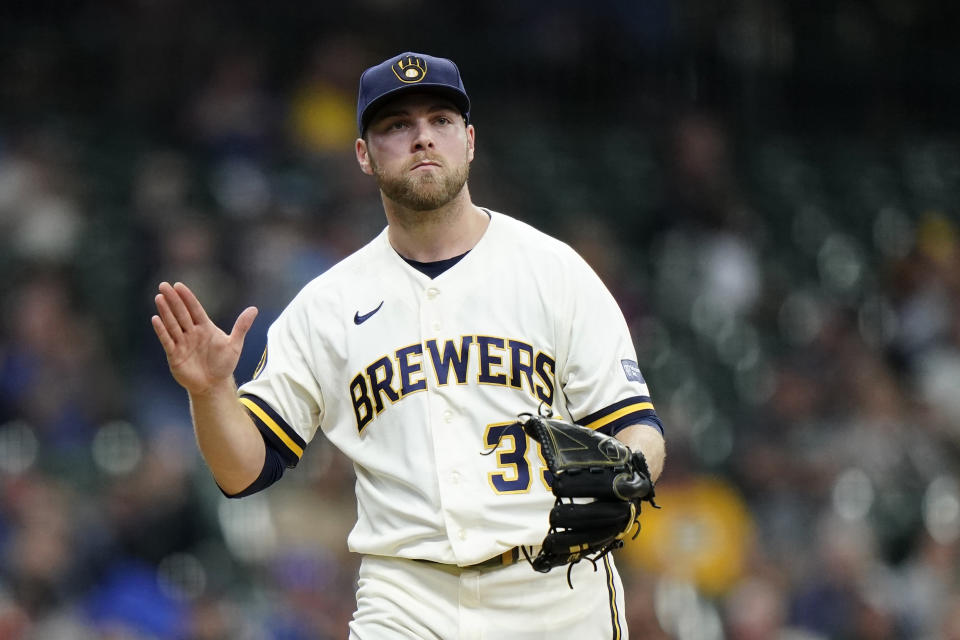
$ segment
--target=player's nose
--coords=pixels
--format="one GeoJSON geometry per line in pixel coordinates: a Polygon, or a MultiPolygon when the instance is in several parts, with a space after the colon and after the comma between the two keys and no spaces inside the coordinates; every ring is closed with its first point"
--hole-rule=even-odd
{"type": "Polygon", "coordinates": [[[413,150],[416,151],[434,147],[434,142],[433,137],[427,122],[422,120],[416,122],[414,126],[413,146],[413,150]]]}

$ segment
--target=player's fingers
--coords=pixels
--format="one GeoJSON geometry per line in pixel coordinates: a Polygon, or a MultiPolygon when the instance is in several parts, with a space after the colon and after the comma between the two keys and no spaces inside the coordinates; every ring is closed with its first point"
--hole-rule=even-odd
{"type": "Polygon", "coordinates": [[[168,332],[164,323],[158,315],[154,315],[151,319],[151,323],[161,345],[168,354],[172,352],[176,347],[175,343],[168,332]]]}
{"type": "Polygon", "coordinates": [[[162,293],[155,296],[155,302],[158,312],[159,317],[171,338],[175,342],[179,341],[182,336],[183,331],[179,322],[173,313],[167,301],[167,298],[162,293]]]}
{"type": "Polygon", "coordinates": [[[230,340],[242,344],[246,335],[258,314],[258,309],[252,306],[245,309],[238,317],[234,325],[230,335],[230,340]]]}
{"type": "Polygon", "coordinates": [[[163,295],[170,309],[183,330],[185,331],[194,325],[193,319],[187,309],[178,291],[166,281],[160,284],[160,291],[163,295]]]}
{"type": "Polygon", "coordinates": [[[184,304],[194,323],[199,324],[207,321],[208,317],[203,307],[193,292],[184,283],[178,282],[173,285],[184,304]]]}

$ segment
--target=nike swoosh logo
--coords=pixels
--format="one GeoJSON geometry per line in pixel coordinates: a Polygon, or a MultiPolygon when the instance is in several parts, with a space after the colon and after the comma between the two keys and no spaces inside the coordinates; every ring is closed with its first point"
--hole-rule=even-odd
{"type": "Polygon", "coordinates": [[[372,316],[379,311],[383,304],[383,300],[375,309],[365,314],[361,315],[360,316],[359,312],[355,312],[354,321],[356,325],[360,325],[372,316]]]}

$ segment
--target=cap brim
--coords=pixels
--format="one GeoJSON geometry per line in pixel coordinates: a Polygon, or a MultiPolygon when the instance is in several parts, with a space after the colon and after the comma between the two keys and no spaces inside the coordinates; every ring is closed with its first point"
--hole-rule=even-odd
{"type": "Polygon", "coordinates": [[[437,94],[449,99],[467,119],[470,109],[470,102],[467,96],[458,90],[445,84],[416,83],[418,84],[398,87],[382,95],[367,105],[361,116],[361,135],[375,117],[378,111],[389,101],[401,95],[408,93],[430,93],[437,94]]]}

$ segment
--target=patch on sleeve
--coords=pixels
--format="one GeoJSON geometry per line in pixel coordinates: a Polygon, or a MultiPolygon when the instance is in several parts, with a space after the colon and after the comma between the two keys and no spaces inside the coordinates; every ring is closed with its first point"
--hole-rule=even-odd
{"type": "Polygon", "coordinates": [[[627,379],[633,381],[645,384],[645,382],[637,362],[632,360],[622,359],[621,363],[627,379]]]}
{"type": "Polygon", "coordinates": [[[266,346],[258,364],[253,374],[252,378],[255,379],[259,376],[266,364],[268,355],[267,352],[266,346]]]}

